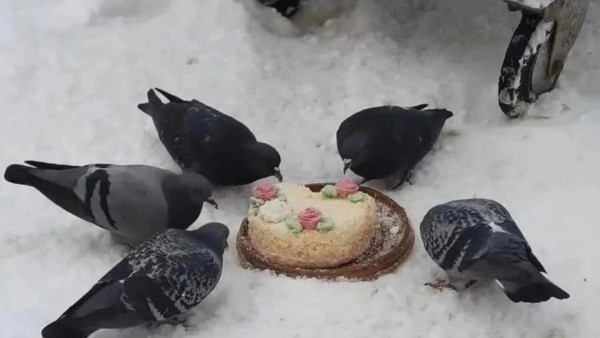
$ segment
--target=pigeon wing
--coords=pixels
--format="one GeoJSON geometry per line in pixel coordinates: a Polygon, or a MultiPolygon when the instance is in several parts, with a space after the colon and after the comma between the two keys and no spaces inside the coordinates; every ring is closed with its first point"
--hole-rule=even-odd
{"type": "Polygon", "coordinates": [[[519,242],[520,242],[525,246],[525,250],[528,260],[539,270],[537,271],[546,272],[545,268],[533,253],[531,248],[529,244],[526,240],[518,227],[512,218],[508,218],[503,222],[495,224],[515,237],[515,241],[518,237],[519,242]]]}
{"type": "Polygon", "coordinates": [[[506,208],[496,201],[484,199],[478,199],[478,203],[482,205],[489,214],[495,224],[505,231],[519,238],[524,244],[526,248],[527,259],[541,272],[546,272],[545,268],[533,253],[529,244],[510,214],[506,208]]]}
{"type": "Polygon", "coordinates": [[[414,147],[418,149],[429,149],[434,143],[436,136],[435,134],[431,132],[429,117],[422,112],[410,111],[402,109],[395,109],[390,112],[391,123],[390,124],[393,128],[392,132],[397,142],[402,143],[404,147],[408,147],[407,149],[414,147]]]}
{"type": "Polygon", "coordinates": [[[132,269],[126,256],[106,274],[83,296],[63,313],[59,318],[82,318],[95,312],[120,306],[120,299],[122,292],[122,285],[120,282],[128,277],[132,273],[132,269]]]}
{"type": "Polygon", "coordinates": [[[193,106],[189,107],[186,111],[185,118],[185,124],[186,130],[194,144],[228,144],[232,143],[239,144],[256,141],[254,134],[242,123],[237,120],[214,109],[198,101],[194,100],[192,102],[193,106]]]}
{"type": "Polygon", "coordinates": [[[113,166],[110,164],[102,163],[88,164],[81,166],[70,165],[64,164],[59,164],[37,161],[29,160],[24,162],[39,169],[56,170],[64,170],[82,168],[107,168],[113,166]]]}
{"type": "Polygon", "coordinates": [[[379,129],[377,127],[382,116],[382,112],[387,111],[389,107],[385,106],[383,107],[376,107],[365,109],[354,114],[343,121],[340,125],[337,131],[336,136],[338,147],[352,134],[358,131],[362,132],[365,135],[369,135],[371,131],[379,129]]]}
{"type": "Polygon", "coordinates": [[[61,170],[68,169],[73,169],[81,167],[79,166],[70,165],[62,164],[58,164],[45,162],[29,160],[24,162],[39,169],[61,170]]]}
{"type": "Polygon", "coordinates": [[[76,168],[59,170],[51,169],[32,169],[32,176],[34,177],[31,181],[31,185],[39,191],[45,196],[57,205],[72,214],[91,223],[95,223],[94,217],[81,198],[74,190],[79,179],[87,173],[88,167],[74,167],[76,168]]]}
{"type": "Polygon", "coordinates": [[[477,199],[476,201],[480,206],[490,217],[494,222],[504,230],[515,235],[525,240],[524,236],[520,230],[507,209],[499,203],[495,201],[487,199],[477,199]]]}
{"type": "Polygon", "coordinates": [[[453,232],[448,238],[446,242],[446,246],[442,249],[442,255],[440,260],[440,267],[446,270],[456,269],[460,272],[466,269],[475,261],[487,253],[491,231],[487,225],[483,224],[479,224],[474,226],[463,228],[455,228],[453,232]]]}
{"type": "Polygon", "coordinates": [[[220,277],[221,272],[220,263],[208,249],[204,249],[192,254],[164,255],[155,258],[155,264],[135,273],[123,283],[124,291],[123,301],[136,311],[145,319],[151,321],[162,321],[176,316],[186,312],[200,303],[215,287],[220,277]]]}
{"type": "Polygon", "coordinates": [[[470,262],[469,266],[464,267],[479,275],[489,278],[507,280],[522,280],[528,278],[531,273],[527,271],[531,265],[529,262],[527,244],[515,235],[504,233],[494,233],[489,245],[488,250],[479,258],[470,262]]]}

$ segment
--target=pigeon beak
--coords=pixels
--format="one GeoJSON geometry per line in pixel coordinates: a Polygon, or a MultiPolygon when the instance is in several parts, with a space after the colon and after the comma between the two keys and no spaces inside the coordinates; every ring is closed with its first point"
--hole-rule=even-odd
{"type": "Polygon", "coordinates": [[[343,172],[345,175],[348,169],[349,169],[352,164],[352,160],[350,159],[344,159],[343,161],[344,165],[343,172]]]}
{"type": "Polygon", "coordinates": [[[218,205],[215,200],[214,200],[212,196],[210,196],[206,198],[205,201],[210,204],[216,209],[218,209],[218,205]]]}
{"type": "Polygon", "coordinates": [[[274,170],[273,176],[277,178],[279,182],[282,182],[283,180],[283,178],[281,174],[280,169],[279,167],[275,167],[274,170]]]}

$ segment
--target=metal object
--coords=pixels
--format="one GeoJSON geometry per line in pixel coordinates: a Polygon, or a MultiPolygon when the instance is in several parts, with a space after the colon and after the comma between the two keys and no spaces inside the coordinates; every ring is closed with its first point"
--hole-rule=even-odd
{"type": "Polygon", "coordinates": [[[513,118],[519,117],[527,111],[530,103],[535,102],[540,95],[554,89],[569,53],[574,44],[583,25],[590,0],[555,0],[551,2],[540,0],[533,8],[530,0],[505,0],[511,11],[520,11],[524,14],[522,20],[513,37],[506,54],[499,83],[499,98],[500,106],[506,115],[513,118]],[[540,34],[547,34],[546,39],[540,39],[540,34]]]}
{"type": "Polygon", "coordinates": [[[543,20],[547,22],[555,22],[555,32],[552,50],[551,52],[548,72],[552,76],[558,76],[562,70],[569,52],[574,44],[583,25],[589,4],[589,0],[555,0],[551,5],[544,10],[543,16],[543,20]]]}
{"type": "Polygon", "coordinates": [[[265,6],[273,8],[278,12],[285,17],[292,17],[298,10],[300,0],[258,0],[258,2],[265,6]]]}

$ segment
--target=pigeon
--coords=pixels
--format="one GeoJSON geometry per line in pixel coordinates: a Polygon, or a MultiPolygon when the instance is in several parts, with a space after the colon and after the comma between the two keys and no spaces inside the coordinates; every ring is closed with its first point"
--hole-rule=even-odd
{"type": "Polygon", "coordinates": [[[100,329],[111,329],[124,328],[148,324],[174,324],[184,321],[190,310],[197,306],[214,290],[221,276],[223,263],[223,253],[227,246],[228,228],[220,223],[209,223],[193,231],[174,229],[167,229],[146,240],[126,256],[95,284],[90,290],[55,321],[45,327],[42,331],[43,338],[85,338],[100,329]]]}
{"type": "Polygon", "coordinates": [[[354,114],[342,122],[337,131],[337,145],[339,154],[344,164],[344,174],[349,169],[363,177],[362,184],[374,179],[384,179],[393,180],[397,176],[401,177],[391,188],[395,189],[402,185],[409,177],[413,168],[432,148],[439,135],[446,120],[454,115],[446,109],[432,109],[424,110],[428,104],[422,104],[417,106],[406,108],[394,106],[382,106],[365,109],[354,114]]]}
{"type": "Polygon", "coordinates": [[[186,229],[197,219],[205,202],[218,207],[211,195],[212,189],[209,181],[197,173],[188,173],[178,174],[151,166],[139,165],[92,164],[78,166],[31,161],[26,161],[30,166],[12,164],[5,171],[5,179],[12,183],[32,186],[53,202],[71,214],[111,232],[117,242],[134,247],[150,236],[167,228],[186,229]]]}
{"type": "Polygon", "coordinates": [[[245,185],[266,177],[275,176],[281,182],[282,178],[279,168],[281,160],[279,154],[276,149],[266,143],[258,142],[254,134],[242,123],[196,100],[185,101],[160,89],[155,89],[171,102],[164,104],[152,89],[147,92],[148,103],[140,103],[137,107],[152,118],[160,139],[171,156],[184,171],[192,171],[202,174],[214,185],[224,186],[245,185]]]}
{"type": "Polygon", "coordinates": [[[434,207],[428,211],[420,225],[421,237],[425,248],[430,256],[448,275],[450,283],[439,285],[458,289],[466,289],[478,280],[495,280],[511,301],[532,303],[543,302],[551,298],[562,299],[569,298],[569,294],[548,280],[542,273],[547,272],[533,252],[529,244],[505,207],[495,201],[487,199],[465,199],[452,201],[434,207]]]}

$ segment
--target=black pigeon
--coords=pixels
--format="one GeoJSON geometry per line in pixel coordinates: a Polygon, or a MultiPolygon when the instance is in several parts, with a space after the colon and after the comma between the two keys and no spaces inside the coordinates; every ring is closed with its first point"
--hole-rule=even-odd
{"type": "Polygon", "coordinates": [[[197,219],[205,202],[218,206],[211,196],[212,190],[210,182],[200,175],[195,173],[176,174],[170,171],[143,165],[123,165],[93,164],[82,166],[77,166],[30,161],[25,162],[31,166],[12,164],[5,171],[5,179],[12,183],[32,186],[61,208],[78,217],[109,231],[117,241],[133,246],[137,245],[152,235],[167,228],[186,229],[197,219]]]}
{"type": "Polygon", "coordinates": [[[85,338],[100,329],[115,329],[154,323],[175,323],[183,320],[189,310],[201,303],[215,288],[221,276],[223,261],[223,253],[227,245],[229,230],[225,225],[218,223],[209,223],[193,231],[169,229],[147,240],[125,257],[94,285],[90,290],[55,321],[44,328],[41,335],[45,338],[85,338]]]}
{"type": "Polygon", "coordinates": [[[421,237],[426,250],[430,256],[448,275],[450,283],[427,284],[436,287],[451,287],[457,290],[468,287],[479,280],[495,280],[513,302],[527,302],[531,303],[547,301],[552,297],[559,299],[569,298],[569,294],[555,285],[543,275],[546,271],[534,254],[529,244],[505,207],[495,201],[487,199],[467,199],[448,202],[434,207],[428,211],[420,225],[421,237]]]}
{"type": "Polygon", "coordinates": [[[279,153],[271,146],[265,143],[258,142],[255,136],[245,125],[233,118],[195,100],[185,101],[158,88],[156,90],[165,96],[170,102],[165,104],[160,100],[152,89],[148,91],[148,103],[139,104],[138,108],[152,117],[160,139],[173,159],[177,162],[182,169],[198,172],[207,178],[215,185],[226,186],[248,184],[265,177],[274,176],[282,180],[279,167],[281,161],[279,153]]]}
{"type": "Polygon", "coordinates": [[[351,116],[342,122],[337,132],[337,145],[339,153],[344,162],[344,173],[349,169],[364,178],[363,183],[375,179],[389,178],[400,174],[401,179],[393,186],[394,190],[405,181],[414,167],[432,148],[439,135],[446,120],[453,115],[450,111],[443,109],[422,110],[428,106],[424,104],[415,107],[405,108],[394,106],[383,106],[365,109],[351,116]]]}

